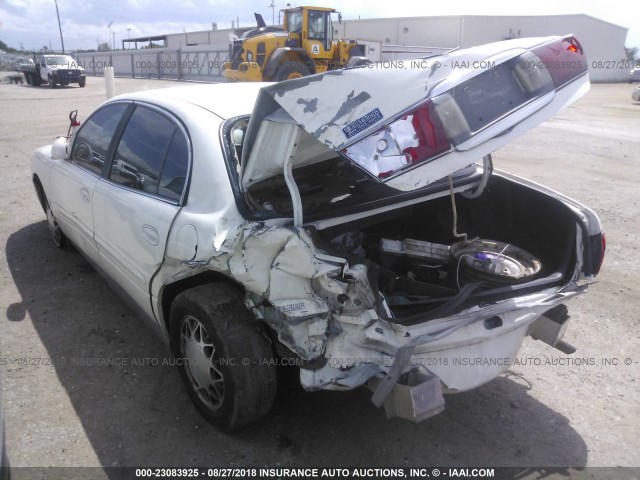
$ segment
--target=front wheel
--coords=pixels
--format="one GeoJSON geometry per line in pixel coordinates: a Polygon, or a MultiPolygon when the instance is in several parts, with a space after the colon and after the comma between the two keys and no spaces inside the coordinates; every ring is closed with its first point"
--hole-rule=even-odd
{"type": "Polygon", "coordinates": [[[86,84],[86,78],[81,78],[79,82],[79,86],[82,88],[84,88],[86,84]]]}
{"type": "Polygon", "coordinates": [[[310,74],[310,72],[302,63],[298,62],[286,62],[279,67],[276,73],[275,78],[276,81],[281,81],[304,77],[310,74]]]}
{"type": "Polygon", "coordinates": [[[68,244],[67,238],[66,237],[56,220],[51,210],[51,208],[47,200],[45,198],[46,204],[46,210],[48,225],[51,237],[54,244],[57,248],[62,249],[66,248],[68,244]]]}
{"type": "Polygon", "coordinates": [[[201,414],[211,423],[228,431],[247,425],[265,415],[273,404],[276,392],[276,371],[272,348],[255,319],[244,306],[240,292],[229,284],[216,283],[198,286],[180,293],[175,299],[171,308],[171,334],[172,346],[183,381],[193,402],[201,414]]]}
{"type": "Polygon", "coordinates": [[[48,78],[49,87],[52,88],[56,88],[56,84],[53,80],[51,75],[49,75],[48,78]]]}

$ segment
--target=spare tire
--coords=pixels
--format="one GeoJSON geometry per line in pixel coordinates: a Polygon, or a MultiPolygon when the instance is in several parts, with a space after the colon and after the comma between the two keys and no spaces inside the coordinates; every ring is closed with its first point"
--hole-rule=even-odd
{"type": "Polygon", "coordinates": [[[472,281],[482,280],[497,283],[518,283],[531,280],[541,269],[541,262],[530,253],[509,243],[480,239],[464,241],[453,244],[450,250],[452,256],[457,263],[456,272],[464,274],[467,280],[472,281]]]}

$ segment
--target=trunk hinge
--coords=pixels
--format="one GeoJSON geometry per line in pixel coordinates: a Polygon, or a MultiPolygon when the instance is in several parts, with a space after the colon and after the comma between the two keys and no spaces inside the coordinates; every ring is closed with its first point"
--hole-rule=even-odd
{"type": "Polygon", "coordinates": [[[286,153],[284,164],[284,177],[290,193],[292,200],[293,218],[295,227],[301,228],[303,223],[303,214],[301,198],[298,188],[293,176],[292,167],[302,131],[297,125],[294,131],[290,138],[286,153]]]}

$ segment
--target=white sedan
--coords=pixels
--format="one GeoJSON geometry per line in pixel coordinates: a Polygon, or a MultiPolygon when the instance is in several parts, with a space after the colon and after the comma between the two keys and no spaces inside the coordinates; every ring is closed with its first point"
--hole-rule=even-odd
{"type": "Polygon", "coordinates": [[[308,390],[346,390],[364,386],[373,390],[373,403],[395,415],[419,421],[444,410],[444,394],[468,390],[488,382],[508,368],[527,335],[570,353],[573,348],[561,340],[568,318],[565,302],[586,292],[587,282],[598,274],[606,246],[600,222],[592,211],[561,194],[492,168],[491,153],[542,122],[589,90],[586,61],[577,40],[571,36],[510,40],[407,63],[397,70],[371,65],[274,84],[226,84],[189,86],[123,95],[105,102],[82,125],[72,116],[72,134],[34,152],[32,164],[34,184],[56,246],[72,243],[121,293],[175,352],[184,382],[197,408],[208,420],[224,429],[238,428],[266,414],[274,402],[277,365],[286,364],[299,368],[301,385],[308,390]]]}

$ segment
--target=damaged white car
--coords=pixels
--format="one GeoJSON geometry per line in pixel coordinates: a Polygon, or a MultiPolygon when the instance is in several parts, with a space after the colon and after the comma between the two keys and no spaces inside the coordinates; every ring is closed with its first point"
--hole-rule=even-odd
{"type": "Polygon", "coordinates": [[[129,300],[183,361],[179,371],[196,406],[209,421],[226,429],[238,428],[266,414],[274,401],[277,363],[297,364],[304,389],[348,390],[365,385],[373,391],[373,403],[393,414],[418,421],[444,410],[444,394],[468,390],[486,383],[508,368],[528,334],[570,354],[571,346],[561,341],[568,319],[566,301],[584,293],[603,261],[605,238],[594,212],[561,194],[492,168],[491,153],[555,114],[589,90],[586,60],[574,36],[510,40],[405,63],[403,69],[360,68],[337,71],[275,84],[226,84],[189,86],[123,95],[105,102],[80,126],[74,114],[69,136],[34,152],[33,181],[57,246],[70,242],[129,300]]]}

